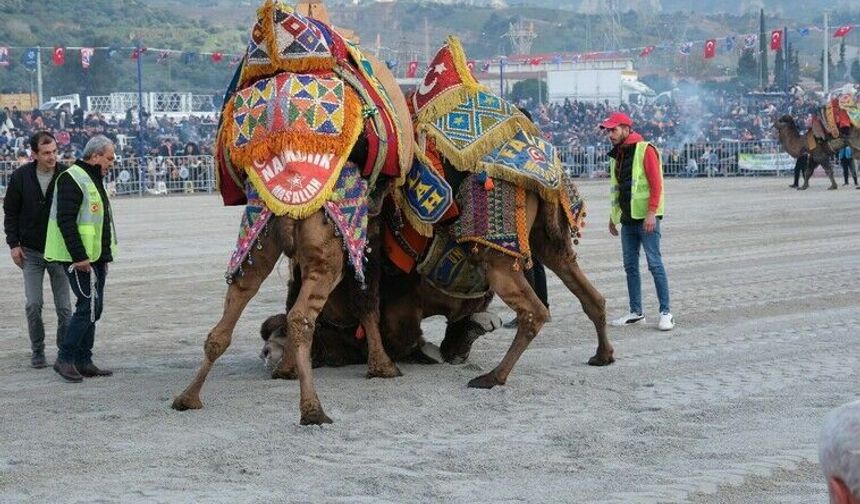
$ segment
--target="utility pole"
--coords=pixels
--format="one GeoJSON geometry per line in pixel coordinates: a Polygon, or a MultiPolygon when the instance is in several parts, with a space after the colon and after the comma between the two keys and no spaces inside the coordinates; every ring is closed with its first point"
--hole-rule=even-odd
{"type": "Polygon", "coordinates": [[[829,63],[830,59],[829,50],[829,13],[826,9],[824,12],[824,28],[823,32],[824,52],[822,61],[823,71],[822,73],[823,77],[823,91],[826,99],[829,92],[829,63]]]}
{"type": "MultiPolygon", "coordinates": [[[[137,57],[136,61],[137,65],[138,103],[138,121],[139,125],[138,142],[138,153],[140,160],[141,172],[145,169],[144,163],[145,149],[143,135],[144,137],[145,127],[143,115],[143,103],[142,80],[142,60],[143,56],[141,43],[139,37],[136,40],[136,51],[137,57]]],[[[143,187],[141,184],[140,190],[142,193],[143,187]]]]}
{"type": "Polygon", "coordinates": [[[36,75],[37,97],[40,106],[43,102],[43,83],[42,76],[41,53],[41,47],[37,45],[36,56],[36,75]]]}

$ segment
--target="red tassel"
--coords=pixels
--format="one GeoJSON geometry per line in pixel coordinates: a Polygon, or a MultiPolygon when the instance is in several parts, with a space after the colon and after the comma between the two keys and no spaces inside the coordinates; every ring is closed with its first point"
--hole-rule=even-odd
{"type": "Polygon", "coordinates": [[[492,178],[488,177],[487,177],[484,183],[484,187],[486,191],[492,191],[494,188],[494,183],[492,178]]]}
{"type": "Polygon", "coordinates": [[[364,339],[366,335],[364,329],[362,325],[359,325],[356,330],[355,333],[355,339],[360,340],[364,339]]]}

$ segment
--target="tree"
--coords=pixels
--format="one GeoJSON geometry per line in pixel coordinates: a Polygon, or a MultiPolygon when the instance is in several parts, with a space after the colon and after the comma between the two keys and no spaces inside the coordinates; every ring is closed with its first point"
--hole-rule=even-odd
{"type": "Polygon", "coordinates": [[[854,81],[860,83],[860,56],[852,63],[851,70],[851,75],[854,81]]]}
{"type": "Polygon", "coordinates": [[[845,43],[845,37],[842,36],[839,51],[839,59],[835,69],[835,75],[830,76],[832,80],[843,79],[848,76],[848,68],[845,55],[846,50],[845,43]]]}
{"type": "Polygon", "coordinates": [[[767,87],[769,80],[768,65],[767,58],[768,44],[770,37],[765,34],[765,22],[764,11],[762,7],[760,10],[760,22],[759,45],[759,62],[760,66],[759,71],[759,86],[763,88],[767,87]]]}
{"type": "Polygon", "coordinates": [[[753,54],[753,50],[742,50],[739,58],[737,75],[738,79],[742,85],[748,88],[752,88],[758,86],[759,73],[760,68],[753,54]]]}
{"type": "Polygon", "coordinates": [[[776,53],[774,65],[774,85],[779,88],[783,89],[787,88],[787,84],[786,71],[787,69],[782,47],[780,47],[776,53]]]}
{"type": "Polygon", "coordinates": [[[831,55],[828,51],[826,61],[825,63],[825,54],[822,49],[820,56],[820,66],[818,71],[816,75],[816,79],[823,84],[824,80],[823,76],[826,63],[828,70],[829,81],[833,81],[835,70],[831,55]]]}
{"type": "Polygon", "coordinates": [[[509,98],[514,102],[524,99],[531,99],[535,103],[546,103],[548,99],[547,92],[547,84],[542,80],[531,78],[514,83],[509,98]]]}

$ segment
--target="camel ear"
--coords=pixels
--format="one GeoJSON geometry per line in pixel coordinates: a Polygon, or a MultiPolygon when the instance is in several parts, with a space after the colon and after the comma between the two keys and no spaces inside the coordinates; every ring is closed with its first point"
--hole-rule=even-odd
{"type": "Polygon", "coordinates": [[[832,499],[835,504],[852,504],[852,496],[850,491],[844,481],[837,477],[828,477],[828,485],[832,499]]]}

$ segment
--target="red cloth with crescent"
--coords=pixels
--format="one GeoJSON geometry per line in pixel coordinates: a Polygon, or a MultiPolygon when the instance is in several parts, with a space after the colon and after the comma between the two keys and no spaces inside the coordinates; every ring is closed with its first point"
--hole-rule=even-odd
{"type": "Polygon", "coordinates": [[[704,51],[704,58],[709,59],[715,57],[716,51],[716,39],[710,39],[705,42],[704,51]]]}
{"type": "Polygon", "coordinates": [[[429,66],[426,76],[415,92],[412,97],[414,114],[419,114],[426,105],[436,97],[446,91],[457,87],[463,84],[463,83],[456,69],[453,56],[447,44],[439,50],[429,66]]]}
{"type": "Polygon", "coordinates": [[[778,51],[781,47],[782,31],[780,30],[773,30],[771,34],[771,39],[770,48],[774,51],[778,51]]]}

